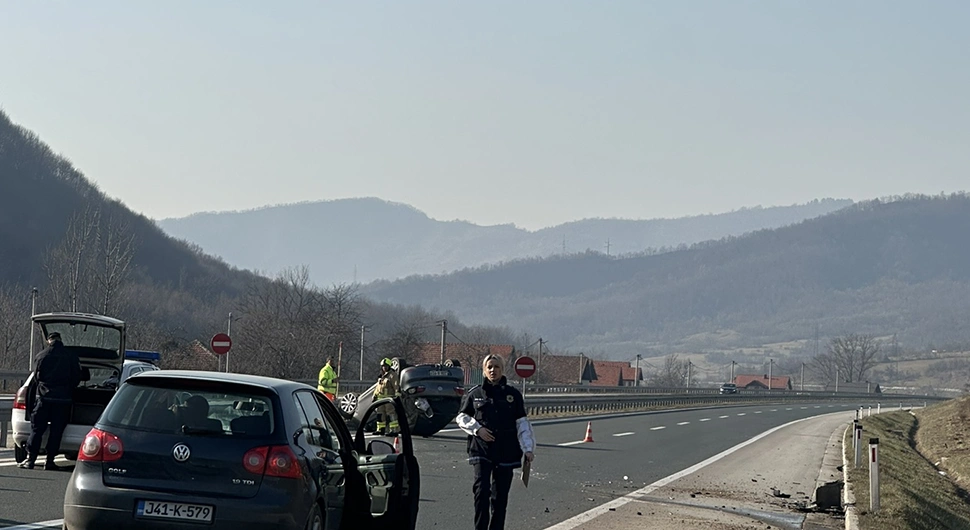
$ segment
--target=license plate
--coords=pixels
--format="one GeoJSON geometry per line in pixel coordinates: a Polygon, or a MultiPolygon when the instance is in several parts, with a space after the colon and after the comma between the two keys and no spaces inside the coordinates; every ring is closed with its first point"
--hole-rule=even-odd
{"type": "Polygon", "coordinates": [[[446,377],[450,375],[450,372],[446,370],[433,370],[429,371],[429,376],[442,376],[446,377]]]}
{"type": "Polygon", "coordinates": [[[142,517],[184,520],[202,522],[211,522],[213,518],[214,507],[207,505],[201,505],[181,503],[165,502],[161,502],[149,500],[138,500],[136,508],[136,516],[142,517]]]}

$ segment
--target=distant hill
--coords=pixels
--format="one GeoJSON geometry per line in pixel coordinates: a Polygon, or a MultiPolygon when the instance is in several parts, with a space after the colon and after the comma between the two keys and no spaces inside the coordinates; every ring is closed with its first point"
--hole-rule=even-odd
{"type": "Polygon", "coordinates": [[[618,259],[594,251],[579,256],[533,259],[434,276],[427,275],[369,284],[362,290],[367,296],[383,301],[446,308],[465,319],[488,325],[515,325],[556,345],[626,358],[641,351],[700,351],[706,348],[730,348],[810,338],[818,325],[823,337],[853,332],[887,336],[896,333],[905,346],[970,342],[970,238],[970,197],[961,194],[861,203],[835,213],[789,226],[695,245],[671,252],[618,259]]]}
{"type": "Polygon", "coordinates": [[[523,258],[552,256],[567,253],[601,250],[620,255],[699,242],[769,228],[779,227],[826,214],[852,204],[850,200],[825,199],[786,207],[748,208],[728,213],[671,219],[635,220],[611,219],[586,219],[532,232],[511,225],[481,226],[463,221],[436,221],[411,206],[370,198],[362,198],[283,205],[238,212],[201,213],[182,218],[159,220],[158,225],[173,236],[190,241],[236,266],[272,273],[293,265],[307,264],[317,282],[324,283],[396,279],[415,274],[436,274],[523,258]]]}
{"type": "MultiPolygon", "coordinates": [[[[256,276],[252,273],[239,270],[203,253],[197,248],[168,236],[150,220],[131,211],[120,202],[105,195],[66,159],[57,155],[32,132],[13,123],[5,113],[0,112],[0,205],[0,284],[43,287],[47,280],[44,270],[44,255],[64,239],[70,220],[87,209],[99,211],[102,217],[127,226],[136,248],[131,265],[137,300],[128,310],[131,317],[150,319],[179,328],[189,335],[207,328],[209,311],[220,302],[241,295],[256,276]]],[[[37,310],[64,310],[45,297],[47,289],[42,289],[37,310]]]]}

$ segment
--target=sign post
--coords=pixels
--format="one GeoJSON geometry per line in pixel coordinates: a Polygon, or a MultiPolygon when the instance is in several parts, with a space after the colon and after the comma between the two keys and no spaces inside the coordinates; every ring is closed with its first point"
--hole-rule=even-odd
{"type": "Polygon", "coordinates": [[[880,500],[879,496],[880,492],[879,481],[879,465],[878,450],[879,438],[871,438],[869,441],[869,470],[870,492],[870,512],[877,512],[880,507],[880,500]]]}
{"type": "MultiPolygon", "coordinates": [[[[210,341],[210,348],[212,352],[218,355],[225,355],[230,351],[232,344],[230,336],[225,333],[216,333],[210,341]]],[[[226,371],[228,374],[228,364],[227,362],[226,371]]]]}
{"type": "Polygon", "coordinates": [[[535,374],[536,370],[536,362],[530,356],[524,356],[517,359],[514,364],[514,368],[516,375],[522,378],[522,386],[523,384],[522,393],[524,398],[526,393],[526,389],[525,385],[526,379],[535,374]]]}

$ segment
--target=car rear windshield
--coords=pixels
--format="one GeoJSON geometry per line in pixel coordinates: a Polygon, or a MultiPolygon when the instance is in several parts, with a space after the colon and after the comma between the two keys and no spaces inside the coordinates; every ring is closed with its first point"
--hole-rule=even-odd
{"type": "Polygon", "coordinates": [[[266,436],[273,432],[275,423],[271,397],[243,390],[201,390],[196,388],[158,387],[149,385],[127,384],[122,387],[104,412],[102,424],[150,432],[251,437],[266,436]]]}

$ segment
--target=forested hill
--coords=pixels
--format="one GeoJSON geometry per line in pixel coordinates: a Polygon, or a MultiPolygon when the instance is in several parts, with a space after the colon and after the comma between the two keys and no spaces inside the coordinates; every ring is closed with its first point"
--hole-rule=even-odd
{"type": "MultiPolygon", "coordinates": [[[[192,323],[191,300],[201,301],[198,307],[211,308],[216,301],[242,294],[254,275],[235,269],[164,233],[150,219],[132,212],[121,203],[106,196],[66,159],[57,155],[32,132],[13,123],[5,113],[0,112],[0,269],[0,285],[50,287],[47,270],[53,267],[60,282],[73,253],[86,261],[105,258],[113,252],[118,264],[125,263],[133,288],[126,291],[127,300],[121,300],[122,292],[115,293],[115,303],[136,302],[126,306],[129,311],[183,328],[192,323]],[[72,233],[80,238],[72,244],[66,239],[72,233]]],[[[57,300],[48,295],[51,289],[43,288],[37,310],[70,310],[64,296],[57,300]]],[[[109,274],[119,271],[87,270],[82,275],[90,280],[100,271],[107,280],[109,274]]],[[[76,309],[96,311],[101,308],[88,306],[76,309]]],[[[94,289],[93,281],[78,288],[94,289]]]]}
{"type": "Polygon", "coordinates": [[[437,276],[416,276],[393,282],[375,282],[364,287],[365,294],[382,301],[417,303],[427,307],[447,307],[462,317],[486,324],[515,325],[556,342],[558,346],[608,352],[620,349],[626,354],[655,347],[726,348],[812,337],[817,325],[823,337],[851,331],[886,336],[895,333],[909,347],[929,343],[968,342],[970,333],[966,320],[970,312],[970,197],[961,195],[929,197],[915,196],[889,201],[861,203],[835,213],[791,226],[701,244],[671,252],[620,259],[593,252],[578,256],[528,260],[437,276]]]}
{"type": "Polygon", "coordinates": [[[551,256],[590,249],[608,251],[615,256],[654,248],[672,247],[768,228],[780,227],[835,211],[853,203],[849,200],[824,199],[793,206],[747,208],[728,213],[669,219],[633,220],[611,219],[586,219],[532,232],[511,225],[481,226],[463,221],[436,221],[411,206],[370,198],[362,198],[283,205],[239,212],[202,213],[183,218],[160,220],[159,225],[172,235],[191,242],[237,266],[273,272],[298,264],[308,264],[319,284],[401,278],[415,274],[435,274],[522,258],[551,256]]]}

